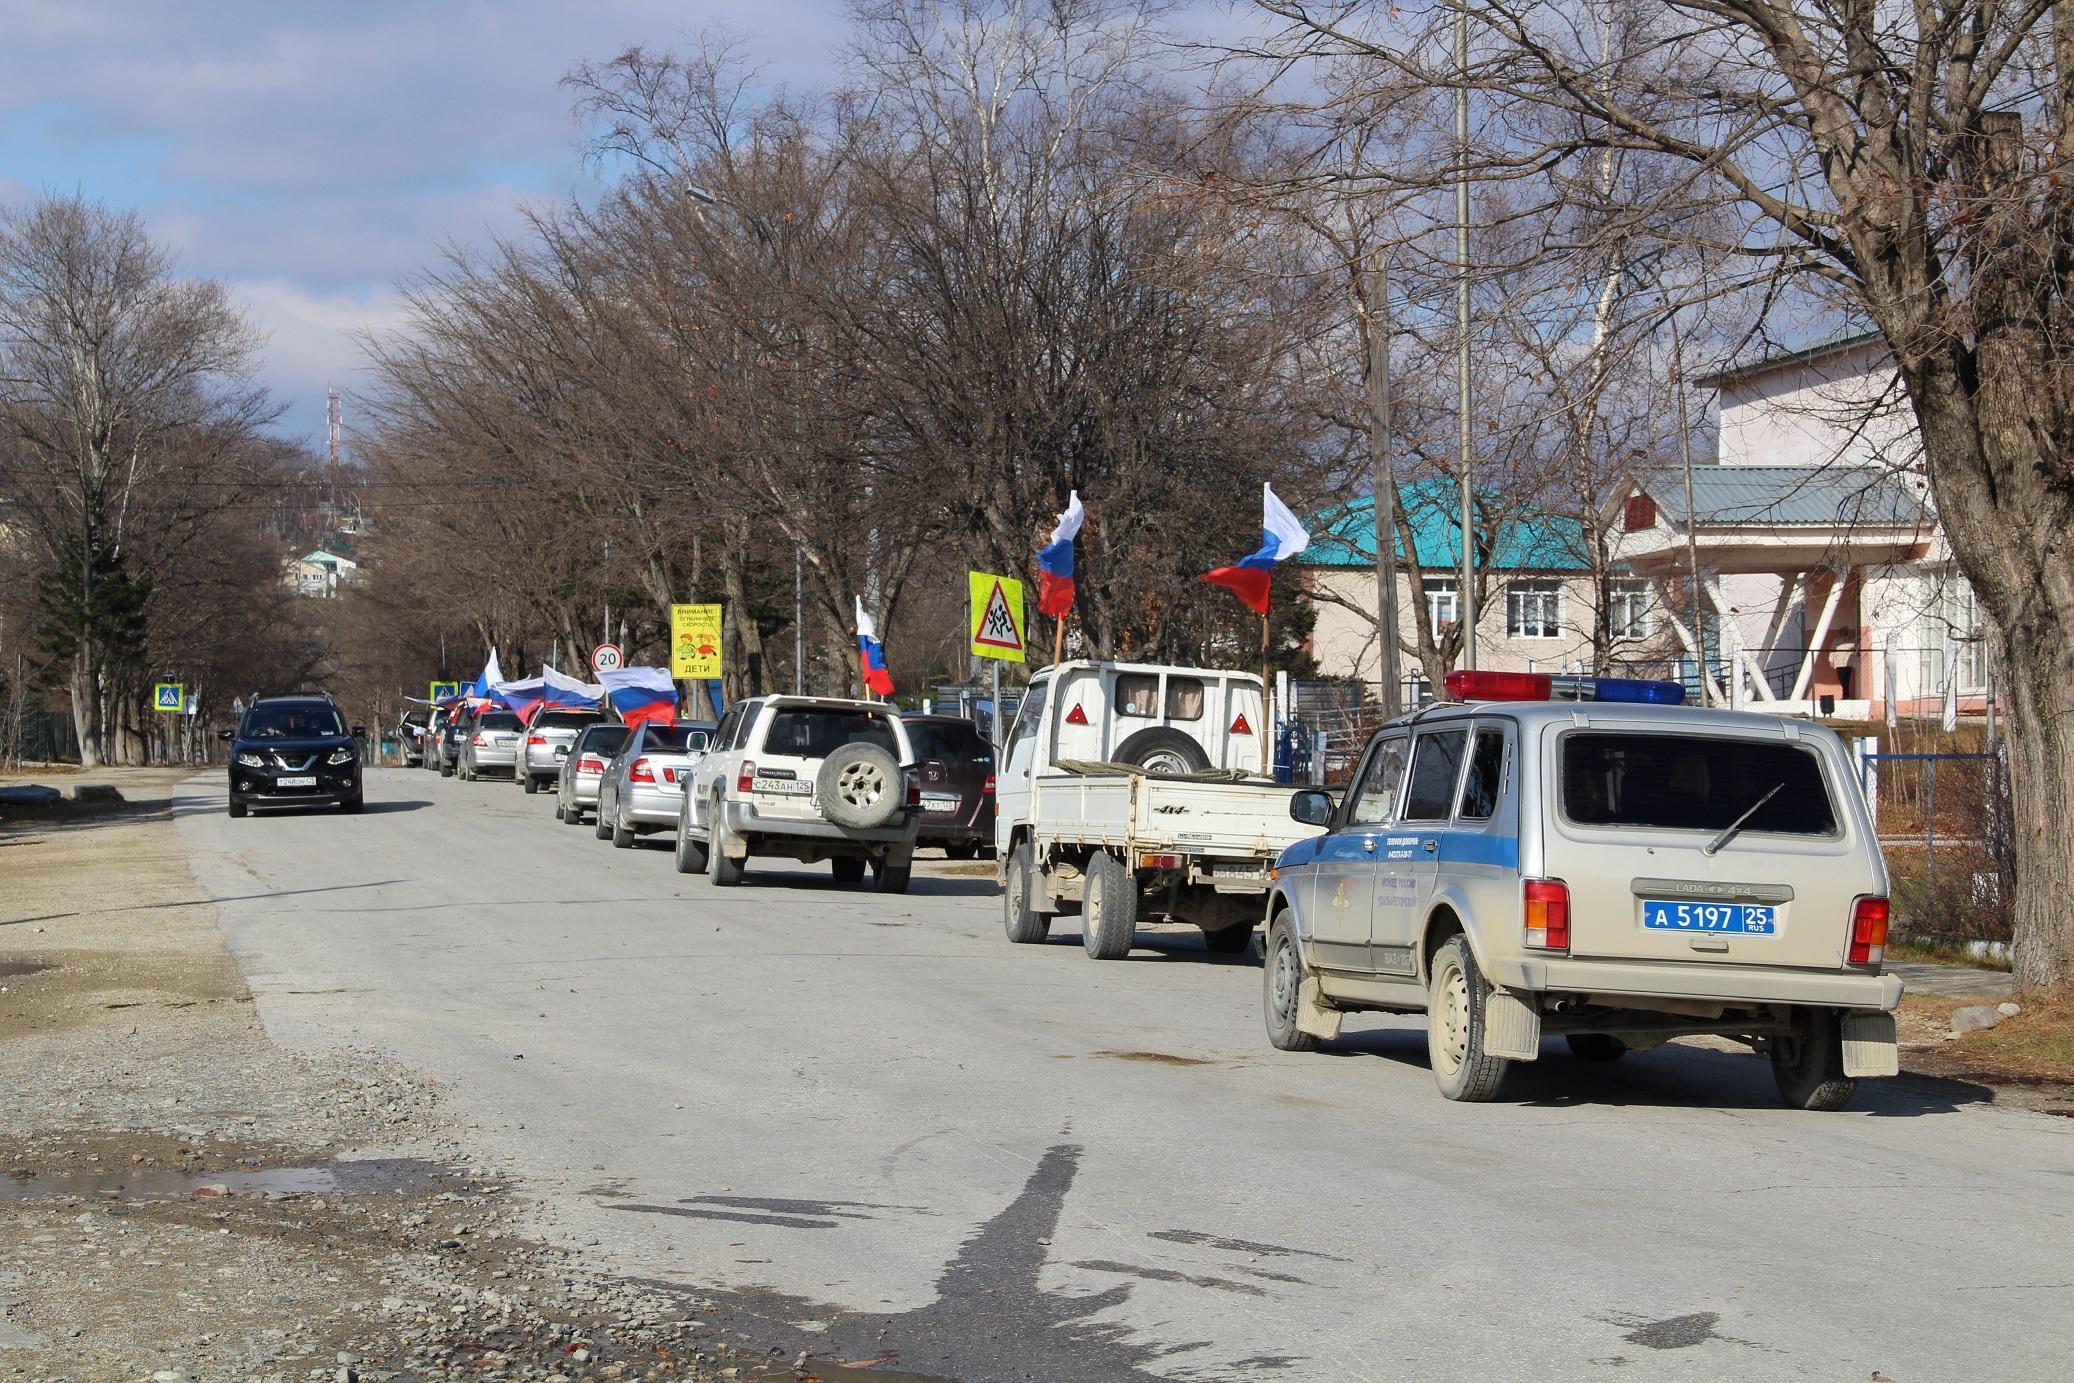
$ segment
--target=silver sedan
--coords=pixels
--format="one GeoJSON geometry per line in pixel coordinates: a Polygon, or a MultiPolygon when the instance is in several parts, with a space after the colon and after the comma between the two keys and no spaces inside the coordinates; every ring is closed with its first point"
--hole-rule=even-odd
{"type": "Polygon", "coordinates": [[[598,787],[596,833],[599,839],[611,839],[620,849],[632,846],[637,836],[676,827],[685,786],[693,766],[709,746],[713,725],[705,722],[677,722],[673,724],[648,723],[627,738],[603,774],[598,787]]]}
{"type": "Polygon", "coordinates": [[[612,760],[629,736],[628,726],[617,723],[595,723],[581,731],[564,759],[558,776],[556,818],[572,826],[581,824],[587,811],[595,807],[598,800],[598,786],[612,760]]]}

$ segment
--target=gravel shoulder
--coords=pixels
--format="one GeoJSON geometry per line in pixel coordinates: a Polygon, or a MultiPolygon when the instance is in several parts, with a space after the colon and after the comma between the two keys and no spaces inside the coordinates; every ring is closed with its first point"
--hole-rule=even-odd
{"type": "Polygon", "coordinates": [[[569,1256],[519,1238],[512,1190],[444,1108],[444,1092],[430,1078],[364,1052],[287,1053],[268,1039],[171,820],[169,796],[184,770],[121,770],[96,776],[119,787],[125,803],[0,824],[0,1376],[49,1379],[548,1378],[802,1376],[785,1360],[716,1336],[682,1296],[600,1276],[569,1256]]]}

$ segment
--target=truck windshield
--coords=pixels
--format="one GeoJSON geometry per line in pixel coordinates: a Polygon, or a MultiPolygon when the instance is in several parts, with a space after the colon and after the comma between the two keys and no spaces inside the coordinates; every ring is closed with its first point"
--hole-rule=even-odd
{"type": "Polygon", "coordinates": [[[1721,832],[1771,793],[1742,826],[1745,832],[1832,837],[1838,830],[1836,814],[1817,757],[1805,747],[1757,740],[1627,732],[1575,732],[1563,737],[1561,752],[1562,809],[1569,821],[1588,826],[1642,827],[1721,832]]]}

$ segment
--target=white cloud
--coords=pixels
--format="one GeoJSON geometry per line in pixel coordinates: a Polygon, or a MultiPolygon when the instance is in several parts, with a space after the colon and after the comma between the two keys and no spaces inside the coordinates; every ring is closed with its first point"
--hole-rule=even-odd
{"type": "Polygon", "coordinates": [[[284,435],[320,448],[323,440],[324,390],[331,385],[349,393],[364,384],[362,337],[401,329],[407,317],[400,292],[386,287],[367,292],[314,293],[291,280],[276,278],[232,281],[227,286],[239,306],[266,339],[259,378],[288,410],[279,429],[284,435]]]}

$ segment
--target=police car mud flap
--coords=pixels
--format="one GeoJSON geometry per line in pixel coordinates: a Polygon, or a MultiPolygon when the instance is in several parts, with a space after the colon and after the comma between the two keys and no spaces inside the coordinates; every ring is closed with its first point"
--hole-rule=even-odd
{"type": "Polygon", "coordinates": [[[1493,987],[1485,1001],[1483,1053],[1492,1058],[1528,1061],[1537,1059],[1541,1027],[1539,1009],[1531,1002],[1502,987],[1493,987]]]}
{"type": "Polygon", "coordinates": [[[1317,978],[1307,977],[1300,983],[1297,1008],[1296,1025],[1300,1032],[1326,1040],[1336,1039],[1339,1035],[1344,1012],[1325,1003],[1317,978]]]}
{"type": "Polygon", "coordinates": [[[1899,1074],[1898,1053],[1895,1018],[1892,1013],[1880,1011],[1844,1013],[1841,1026],[1842,1066],[1844,1075],[1852,1078],[1893,1076],[1899,1074]]]}

